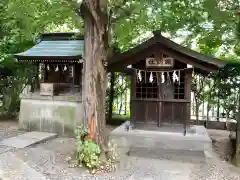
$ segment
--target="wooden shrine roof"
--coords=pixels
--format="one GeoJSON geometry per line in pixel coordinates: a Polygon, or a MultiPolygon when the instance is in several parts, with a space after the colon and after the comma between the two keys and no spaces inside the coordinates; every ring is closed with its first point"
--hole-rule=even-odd
{"type": "Polygon", "coordinates": [[[127,51],[117,55],[110,61],[108,69],[110,71],[130,72],[126,69],[128,65],[137,63],[144,58],[150,56],[154,53],[153,51],[157,52],[159,51],[177,60],[193,66],[197,70],[203,72],[212,72],[216,71],[220,68],[224,67],[226,63],[223,61],[213,57],[202,54],[180,45],[163,36],[158,32],[153,32],[154,36],[146,41],[127,51]]]}
{"type": "Polygon", "coordinates": [[[39,41],[36,45],[29,49],[24,52],[19,53],[14,55],[16,58],[21,61],[21,60],[34,61],[62,61],[75,60],[77,61],[82,58],[82,57],[84,50],[84,41],[83,37],[78,36],[77,37],[75,33],[46,33],[41,35],[41,37],[39,41]]]}

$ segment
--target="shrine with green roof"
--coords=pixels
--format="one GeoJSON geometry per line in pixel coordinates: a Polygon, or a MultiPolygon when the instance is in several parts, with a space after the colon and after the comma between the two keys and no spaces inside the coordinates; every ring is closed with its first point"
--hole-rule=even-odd
{"type": "Polygon", "coordinates": [[[41,35],[35,46],[21,53],[15,54],[15,56],[20,63],[31,63],[34,67],[35,71],[34,76],[35,79],[34,84],[31,84],[31,90],[29,93],[21,95],[21,102],[19,122],[22,129],[57,132],[64,135],[67,132],[72,132],[77,122],[81,122],[82,93],[81,91],[82,83],[83,56],[84,50],[84,41],[82,36],[79,36],[74,33],[46,33],[41,35]]]}

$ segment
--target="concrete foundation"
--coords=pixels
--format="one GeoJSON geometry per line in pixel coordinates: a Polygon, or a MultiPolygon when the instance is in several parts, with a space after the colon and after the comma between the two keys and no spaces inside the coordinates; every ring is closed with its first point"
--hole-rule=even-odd
{"type": "Polygon", "coordinates": [[[52,96],[54,97],[48,96],[42,96],[38,93],[30,93],[21,96],[21,102],[19,120],[19,127],[24,130],[31,131],[50,132],[57,133],[60,135],[73,135],[74,130],[77,125],[82,123],[82,103],[80,95],[68,95],[52,96]]]}
{"type": "Polygon", "coordinates": [[[148,151],[161,152],[161,150],[167,151],[165,150],[174,151],[179,150],[179,152],[189,152],[189,151],[198,153],[207,154],[211,154],[212,150],[212,142],[208,135],[206,129],[202,126],[197,126],[195,125],[190,127],[187,131],[186,137],[183,132],[176,127],[176,132],[173,127],[167,128],[161,127],[158,131],[137,129],[137,128],[126,130],[126,126],[127,122],[114,130],[110,134],[110,139],[114,141],[114,142],[118,144],[119,148],[123,148],[127,151],[131,151],[131,149],[147,149],[148,151]]]}

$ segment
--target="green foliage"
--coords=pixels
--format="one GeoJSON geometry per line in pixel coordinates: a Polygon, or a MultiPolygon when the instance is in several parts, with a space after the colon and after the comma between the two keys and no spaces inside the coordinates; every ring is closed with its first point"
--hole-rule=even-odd
{"type": "Polygon", "coordinates": [[[79,161],[83,163],[87,168],[91,169],[96,168],[99,164],[100,163],[99,159],[100,153],[100,149],[98,145],[91,140],[84,140],[80,146],[81,141],[78,141],[78,149],[79,157],[79,161]]]}
{"type": "Polygon", "coordinates": [[[20,101],[19,96],[20,94],[26,86],[27,84],[31,84],[32,80],[32,74],[33,72],[31,66],[25,65],[20,65],[10,61],[9,61],[4,60],[1,64],[2,67],[6,69],[9,73],[5,76],[1,76],[0,81],[1,94],[3,95],[1,99],[2,104],[0,108],[0,114],[3,116],[11,117],[17,115],[15,114],[19,111],[20,105],[20,101]]]}
{"type": "Polygon", "coordinates": [[[91,139],[89,139],[87,138],[89,134],[87,129],[86,129],[82,126],[78,126],[75,132],[76,133],[77,145],[77,164],[78,166],[82,166],[83,165],[91,170],[92,170],[98,167],[100,163],[100,161],[99,159],[101,151],[99,146],[91,139]]]}
{"type": "MultiPolygon", "coordinates": [[[[71,167],[81,167],[83,166],[89,169],[91,173],[94,173],[98,171],[102,171],[106,172],[107,171],[111,171],[115,169],[115,163],[116,163],[118,159],[118,155],[116,152],[116,144],[110,141],[108,142],[107,147],[104,151],[104,153],[100,148],[100,147],[94,140],[89,138],[89,130],[87,129],[82,125],[77,127],[75,131],[77,143],[76,152],[76,159],[74,163],[75,164],[71,164],[71,167]],[[104,156],[108,157],[107,158],[107,159],[100,158],[104,156]]],[[[71,160],[71,157],[70,159],[67,160],[71,160]]]]}

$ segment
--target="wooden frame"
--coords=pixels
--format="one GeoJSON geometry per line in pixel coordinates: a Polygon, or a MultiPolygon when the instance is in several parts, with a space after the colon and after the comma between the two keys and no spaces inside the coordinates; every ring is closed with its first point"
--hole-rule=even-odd
{"type": "Polygon", "coordinates": [[[170,57],[166,57],[166,58],[163,57],[158,59],[153,57],[149,57],[151,58],[146,58],[146,66],[147,68],[151,68],[152,66],[152,68],[167,67],[173,67],[174,65],[174,59],[170,57]]]}

